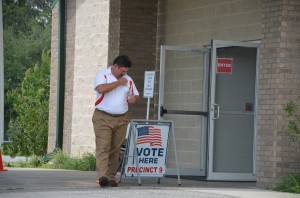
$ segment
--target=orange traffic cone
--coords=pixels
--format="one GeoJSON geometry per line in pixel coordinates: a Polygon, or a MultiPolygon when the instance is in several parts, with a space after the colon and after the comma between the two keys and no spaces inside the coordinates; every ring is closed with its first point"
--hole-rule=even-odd
{"type": "Polygon", "coordinates": [[[7,171],[7,169],[4,169],[2,159],[2,154],[0,149],[0,172],[7,171]]]}

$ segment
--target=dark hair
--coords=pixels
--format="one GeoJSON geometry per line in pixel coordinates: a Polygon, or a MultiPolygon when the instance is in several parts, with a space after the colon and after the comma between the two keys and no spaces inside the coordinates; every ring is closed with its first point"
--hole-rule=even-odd
{"type": "Polygon", "coordinates": [[[132,65],[132,63],[129,57],[125,55],[119,55],[121,56],[116,57],[114,61],[113,60],[113,64],[117,64],[119,67],[125,67],[130,68],[132,65]]]}

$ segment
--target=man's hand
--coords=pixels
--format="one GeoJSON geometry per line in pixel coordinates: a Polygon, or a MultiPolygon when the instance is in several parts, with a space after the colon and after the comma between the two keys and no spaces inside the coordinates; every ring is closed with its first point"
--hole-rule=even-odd
{"type": "Polygon", "coordinates": [[[120,85],[124,85],[128,83],[128,80],[126,78],[122,77],[118,79],[119,86],[120,85]]]}
{"type": "Polygon", "coordinates": [[[139,96],[128,96],[127,99],[128,103],[131,104],[135,104],[138,100],[139,96]]]}

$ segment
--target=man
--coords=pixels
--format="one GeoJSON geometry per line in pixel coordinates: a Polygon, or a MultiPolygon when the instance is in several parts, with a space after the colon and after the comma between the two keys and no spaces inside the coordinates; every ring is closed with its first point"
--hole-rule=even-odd
{"type": "Polygon", "coordinates": [[[96,100],[95,105],[96,107],[92,119],[95,133],[96,151],[96,163],[97,173],[99,177],[99,186],[104,187],[110,186],[113,187],[117,187],[118,185],[115,179],[119,161],[120,148],[125,138],[127,126],[129,122],[128,108],[128,104],[134,104],[138,101],[139,93],[131,77],[127,75],[127,73],[132,64],[128,56],[122,55],[115,58],[112,66],[97,73],[94,83],[94,88],[96,92],[96,100]]]}

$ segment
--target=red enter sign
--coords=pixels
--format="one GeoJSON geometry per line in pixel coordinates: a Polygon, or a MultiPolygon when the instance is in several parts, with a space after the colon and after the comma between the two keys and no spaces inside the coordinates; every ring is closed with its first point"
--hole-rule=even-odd
{"type": "Polygon", "coordinates": [[[231,74],[232,72],[232,67],[233,59],[231,58],[218,58],[217,61],[217,73],[222,73],[231,74]]]}

